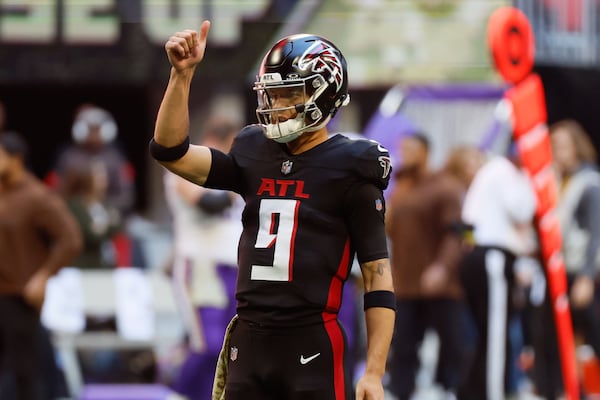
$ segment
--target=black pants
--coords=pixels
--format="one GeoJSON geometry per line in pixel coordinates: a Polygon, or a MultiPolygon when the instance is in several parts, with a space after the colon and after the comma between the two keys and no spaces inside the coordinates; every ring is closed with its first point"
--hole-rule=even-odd
{"type": "Polygon", "coordinates": [[[548,400],[557,400],[563,391],[563,387],[558,345],[553,313],[549,300],[549,292],[547,291],[546,296],[543,303],[536,305],[529,305],[528,313],[529,317],[527,321],[530,334],[530,343],[533,348],[535,356],[535,363],[531,375],[532,380],[536,388],[537,394],[548,400]]]}
{"type": "Polygon", "coordinates": [[[397,303],[395,330],[390,353],[390,378],[389,389],[400,400],[409,399],[415,388],[416,373],[420,369],[418,351],[426,329],[431,328],[437,333],[440,341],[436,379],[446,390],[456,391],[460,382],[464,376],[464,367],[468,358],[470,337],[465,307],[463,301],[452,299],[399,299],[397,303]]]}
{"type": "Polygon", "coordinates": [[[34,400],[51,399],[53,395],[44,377],[44,363],[48,361],[45,356],[47,336],[41,325],[38,312],[20,297],[14,296],[0,296],[0,357],[0,400],[34,400]]]}
{"type": "Polygon", "coordinates": [[[460,268],[461,279],[465,293],[466,299],[474,321],[478,338],[476,344],[474,357],[468,371],[465,383],[459,391],[459,400],[489,400],[504,399],[509,375],[508,371],[512,354],[508,331],[508,324],[513,311],[511,297],[514,287],[514,277],[513,268],[515,256],[506,250],[482,246],[477,246],[465,258],[460,268]]]}
{"type": "Polygon", "coordinates": [[[264,328],[240,319],[231,333],[226,390],[226,400],[347,400],[355,398],[351,386],[351,379],[344,370],[344,359],[347,349],[345,336],[341,327],[336,320],[304,327],[277,329],[264,328]]]}

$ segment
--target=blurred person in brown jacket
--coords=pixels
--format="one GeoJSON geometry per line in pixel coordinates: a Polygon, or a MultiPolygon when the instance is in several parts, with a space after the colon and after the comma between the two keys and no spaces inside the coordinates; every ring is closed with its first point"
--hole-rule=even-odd
{"type": "Polygon", "coordinates": [[[48,344],[48,337],[40,322],[40,311],[44,301],[46,284],[49,278],[62,267],[69,264],[81,248],[81,234],[75,221],[62,200],[26,169],[25,162],[27,147],[25,141],[15,132],[0,133],[0,315],[4,321],[0,326],[0,398],[4,400],[53,399],[43,368],[48,356],[44,349],[48,344]]]}
{"type": "MultiPolygon", "coordinates": [[[[439,366],[437,379],[448,397],[452,399],[460,381],[467,336],[464,331],[465,308],[456,268],[463,255],[462,240],[461,208],[466,186],[449,168],[434,173],[428,168],[429,152],[429,141],[423,134],[417,134],[403,139],[400,144],[402,163],[395,177],[395,189],[389,200],[387,225],[391,249],[392,269],[397,300],[396,327],[392,346],[390,388],[399,400],[409,399],[415,388],[415,377],[419,367],[418,349],[426,330],[430,328],[436,332],[440,340],[440,354],[444,353],[443,364],[439,366]]],[[[454,161],[452,166],[461,171],[454,161]]]]}

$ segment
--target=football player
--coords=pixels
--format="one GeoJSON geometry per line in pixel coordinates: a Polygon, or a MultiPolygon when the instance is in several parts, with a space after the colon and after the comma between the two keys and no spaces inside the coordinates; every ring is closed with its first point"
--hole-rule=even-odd
{"type": "Polygon", "coordinates": [[[196,68],[204,56],[210,23],[204,20],[199,31],[186,30],[175,33],[164,46],[172,67],[169,81],[157,117],[154,136],[150,143],[150,153],[166,168],[202,186],[238,192],[246,202],[242,218],[243,230],[238,247],[237,318],[231,325],[223,349],[227,356],[224,398],[229,400],[300,399],[339,400],[356,398],[360,400],[384,398],[383,377],[394,324],[395,301],[384,227],[385,204],[382,192],[387,186],[391,169],[388,151],[375,142],[328,135],[327,124],[340,108],[349,102],[346,61],[338,48],[326,38],[304,34],[292,35],[279,40],[265,55],[254,88],[258,96],[257,123],[240,130],[228,154],[204,146],[190,145],[188,104],[191,82],[196,68]],[[364,300],[367,334],[366,368],[353,393],[350,375],[344,371],[344,359],[347,351],[344,332],[337,318],[344,284],[348,276],[355,253],[360,263],[365,291],[364,300]]]}

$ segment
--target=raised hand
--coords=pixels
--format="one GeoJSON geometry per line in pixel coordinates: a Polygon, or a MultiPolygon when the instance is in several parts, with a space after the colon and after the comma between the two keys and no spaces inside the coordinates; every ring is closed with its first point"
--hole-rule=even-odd
{"type": "Polygon", "coordinates": [[[165,49],[169,60],[171,64],[176,71],[181,72],[188,69],[192,69],[201,62],[204,57],[206,47],[208,32],[210,28],[210,21],[206,20],[202,22],[199,32],[187,29],[183,31],[177,32],[169,38],[165,45],[165,49]]]}

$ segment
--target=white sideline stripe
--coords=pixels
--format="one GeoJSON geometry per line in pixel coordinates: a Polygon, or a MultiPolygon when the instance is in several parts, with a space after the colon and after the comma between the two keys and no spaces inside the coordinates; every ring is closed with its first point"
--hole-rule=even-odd
{"type": "Polygon", "coordinates": [[[488,282],[488,330],[486,367],[486,388],[488,400],[502,400],[505,398],[504,393],[504,372],[506,349],[505,350],[506,336],[507,312],[506,308],[508,291],[507,284],[504,273],[505,263],[505,255],[499,250],[489,249],[485,255],[485,264],[488,282]]]}

